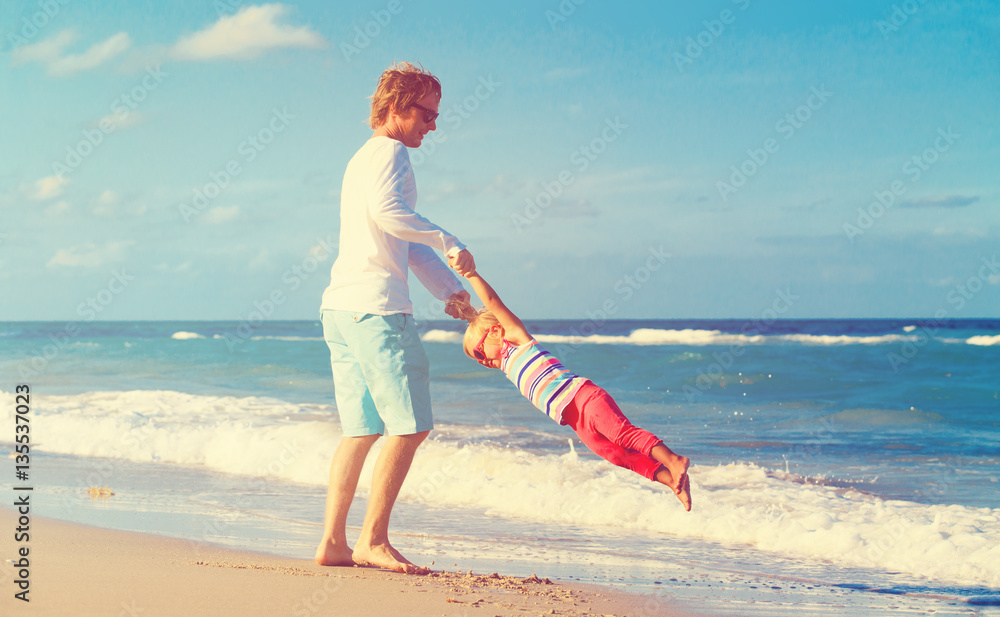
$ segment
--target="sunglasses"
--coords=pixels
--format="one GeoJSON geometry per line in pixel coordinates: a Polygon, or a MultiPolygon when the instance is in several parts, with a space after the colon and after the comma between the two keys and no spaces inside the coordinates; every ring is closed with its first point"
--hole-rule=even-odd
{"type": "Polygon", "coordinates": [[[478,361],[485,361],[486,359],[484,348],[485,341],[488,336],[490,332],[488,329],[474,350],[473,349],[473,354],[474,358],[478,361]]]}
{"type": "Polygon", "coordinates": [[[424,122],[429,124],[439,117],[439,113],[423,106],[417,103],[412,103],[411,106],[419,109],[424,112],[424,122]]]}

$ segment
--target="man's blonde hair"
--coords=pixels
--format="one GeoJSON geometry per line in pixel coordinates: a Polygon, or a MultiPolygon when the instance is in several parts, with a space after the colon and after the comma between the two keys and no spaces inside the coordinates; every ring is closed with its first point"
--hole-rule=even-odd
{"type": "Polygon", "coordinates": [[[495,325],[499,325],[499,321],[493,313],[484,308],[476,313],[472,318],[468,320],[469,324],[463,339],[463,349],[467,356],[474,359],[473,349],[486,332],[488,330],[495,325]]]}
{"type": "Polygon", "coordinates": [[[381,74],[375,93],[370,97],[372,101],[369,122],[372,129],[377,129],[388,121],[391,112],[401,113],[429,94],[434,93],[441,98],[441,84],[437,78],[421,66],[406,62],[397,62],[381,74]]]}

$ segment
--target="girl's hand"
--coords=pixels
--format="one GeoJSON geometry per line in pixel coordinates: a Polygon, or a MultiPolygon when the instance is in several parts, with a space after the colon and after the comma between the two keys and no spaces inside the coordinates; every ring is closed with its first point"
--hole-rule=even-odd
{"type": "Polygon", "coordinates": [[[463,249],[449,259],[449,266],[453,268],[459,274],[464,277],[468,277],[476,272],[476,268],[474,259],[471,253],[467,249],[463,249]]]}

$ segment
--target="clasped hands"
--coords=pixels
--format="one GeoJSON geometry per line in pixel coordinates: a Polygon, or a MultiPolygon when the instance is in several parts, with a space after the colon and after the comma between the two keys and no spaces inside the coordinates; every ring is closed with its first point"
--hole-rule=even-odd
{"type": "Polygon", "coordinates": [[[476,272],[475,262],[471,253],[467,249],[463,249],[449,258],[449,266],[455,270],[460,275],[464,277],[468,277],[476,272]]]}
{"type": "MultiPolygon", "coordinates": [[[[470,294],[464,290],[452,295],[445,303],[445,313],[454,318],[469,321],[477,314],[470,301],[470,294]]],[[[450,267],[463,277],[467,277],[475,273],[475,263],[472,255],[467,249],[463,249],[448,259],[450,267]]]]}

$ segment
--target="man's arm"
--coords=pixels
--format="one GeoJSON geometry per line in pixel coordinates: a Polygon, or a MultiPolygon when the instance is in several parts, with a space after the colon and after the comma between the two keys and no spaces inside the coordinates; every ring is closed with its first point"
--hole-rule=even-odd
{"type": "Polygon", "coordinates": [[[469,302],[470,294],[462,287],[461,283],[430,247],[420,244],[410,243],[408,265],[420,281],[437,299],[445,301],[445,313],[454,318],[467,320],[476,313],[469,302]]]}
{"type": "Polygon", "coordinates": [[[416,244],[421,244],[436,248],[450,256],[464,249],[465,245],[447,231],[418,214],[404,201],[403,194],[408,179],[412,180],[412,169],[408,159],[405,155],[405,147],[399,146],[404,149],[400,152],[393,150],[391,158],[387,154],[376,157],[373,183],[368,201],[370,217],[383,231],[397,238],[416,244]]]}
{"type": "Polygon", "coordinates": [[[428,245],[410,242],[408,252],[408,265],[423,285],[436,298],[443,301],[447,300],[455,294],[463,290],[461,283],[455,275],[442,261],[434,251],[428,245]]]}

